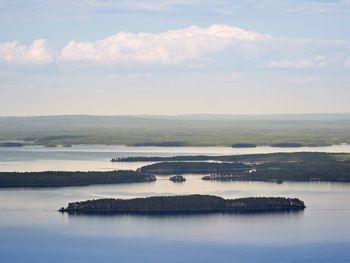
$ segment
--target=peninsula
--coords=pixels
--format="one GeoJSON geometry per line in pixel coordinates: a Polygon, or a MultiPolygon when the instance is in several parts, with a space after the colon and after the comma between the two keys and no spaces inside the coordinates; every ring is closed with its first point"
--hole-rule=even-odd
{"type": "Polygon", "coordinates": [[[90,171],[86,172],[76,171],[56,171],[34,172],[0,172],[0,188],[6,188],[19,187],[23,188],[28,187],[57,187],[80,186],[84,186],[96,184],[112,184],[129,183],[148,182],[152,182],[156,180],[156,176],[143,174],[135,171],[127,170],[122,171],[90,171]]]}
{"type": "Polygon", "coordinates": [[[211,156],[183,156],[161,157],[126,157],[120,161],[126,160],[126,162],[137,161],[151,161],[156,162],[139,168],[140,172],[148,174],[167,175],[176,175],[196,173],[204,175],[203,180],[238,181],[272,181],[280,183],[284,181],[318,181],[341,182],[350,182],[350,154],[344,153],[326,153],[301,152],[297,153],[284,153],[262,154],[211,156]]]}

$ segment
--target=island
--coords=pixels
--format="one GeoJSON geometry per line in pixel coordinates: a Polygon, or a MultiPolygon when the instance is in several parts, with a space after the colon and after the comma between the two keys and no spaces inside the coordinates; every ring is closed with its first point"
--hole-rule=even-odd
{"type": "Polygon", "coordinates": [[[304,147],[305,145],[298,143],[274,143],[276,144],[271,144],[271,147],[288,148],[293,148],[304,147]]]}
{"type": "Polygon", "coordinates": [[[193,195],[171,196],[156,196],[143,198],[125,199],[106,199],[90,200],[86,201],[69,203],[66,208],[62,207],[59,211],[63,213],[74,214],[136,214],[189,214],[212,213],[236,213],[259,212],[273,212],[300,211],[306,208],[304,202],[296,198],[272,197],[256,197],[233,199],[226,199],[216,196],[195,194],[193,195]]]}
{"type": "Polygon", "coordinates": [[[110,160],[113,162],[180,162],[178,161],[189,162],[199,161],[201,162],[205,161],[228,162],[241,162],[246,163],[261,162],[259,163],[266,162],[316,162],[345,161],[350,160],[350,153],[337,153],[315,152],[293,152],[289,153],[279,153],[257,154],[226,155],[189,155],[167,156],[134,156],[114,158],[110,160]]]}
{"type": "Polygon", "coordinates": [[[187,179],[183,176],[179,175],[174,175],[176,176],[171,176],[169,179],[170,181],[175,182],[185,182],[186,180],[187,179]]]}
{"type": "Polygon", "coordinates": [[[130,144],[130,146],[137,147],[182,147],[189,146],[185,143],[180,141],[162,141],[158,142],[148,142],[136,143],[130,144]]]}
{"type": "Polygon", "coordinates": [[[113,158],[112,157],[111,162],[153,162],[174,161],[204,161],[213,160],[217,157],[215,156],[197,155],[194,155],[190,156],[172,156],[168,157],[158,156],[137,156],[121,157],[113,158]]]}
{"type": "Polygon", "coordinates": [[[156,177],[152,175],[143,174],[139,172],[130,170],[121,170],[119,171],[90,171],[86,172],[78,171],[55,171],[33,172],[0,172],[0,188],[10,188],[19,187],[23,188],[28,187],[34,188],[35,187],[57,187],[80,186],[84,186],[98,184],[112,184],[131,183],[152,182],[156,180],[156,177]]]}
{"type": "Polygon", "coordinates": [[[232,145],[232,148],[256,148],[257,146],[256,144],[248,143],[236,143],[232,145]]]}
{"type": "MultiPolygon", "coordinates": [[[[148,157],[154,159],[159,158],[164,161],[154,163],[141,167],[138,171],[148,174],[165,175],[170,175],[175,174],[179,175],[188,174],[203,174],[203,180],[224,181],[265,181],[281,183],[285,181],[317,181],[340,182],[350,182],[350,154],[344,153],[328,153],[306,152],[301,152],[297,153],[250,154],[244,155],[208,156],[184,156],[162,157],[148,157]]],[[[143,157],[138,157],[139,161],[143,157]]]]}
{"type": "Polygon", "coordinates": [[[225,172],[240,171],[244,171],[248,169],[247,165],[240,162],[235,163],[231,162],[225,162],[221,163],[217,162],[161,162],[144,166],[138,169],[141,173],[163,175],[175,174],[198,173],[206,173],[225,172]]]}
{"type": "Polygon", "coordinates": [[[21,142],[0,142],[0,147],[22,147],[25,145],[21,142]]]}

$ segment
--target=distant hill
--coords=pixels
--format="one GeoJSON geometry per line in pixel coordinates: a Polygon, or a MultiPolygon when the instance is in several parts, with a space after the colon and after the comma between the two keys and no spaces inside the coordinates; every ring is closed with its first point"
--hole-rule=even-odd
{"type": "Polygon", "coordinates": [[[96,116],[82,115],[60,116],[16,117],[0,117],[0,141],[32,141],[38,144],[50,145],[61,144],[69,145],[74,144],[117,144],[143,146],[212,146],[223,145],[228,146],[246,144],[266,145],[279,144],[324,145],[344,143],[350,143],[350,114],[304,114],[302,115],[192,115],[170,116],[96,116]]]}

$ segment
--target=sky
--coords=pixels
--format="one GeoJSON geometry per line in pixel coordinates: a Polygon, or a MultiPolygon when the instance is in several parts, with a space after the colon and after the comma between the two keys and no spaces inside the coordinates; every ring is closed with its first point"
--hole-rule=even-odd
{"type": "Polygon", "coordinates": [[[350,0],[230,0],[148,0],[0,0],[0,116],[13,116],[77,114],[111,115],[156,114],[176,115],[181,114],[267,114],[302,113],[350,113],[350,0]]]}

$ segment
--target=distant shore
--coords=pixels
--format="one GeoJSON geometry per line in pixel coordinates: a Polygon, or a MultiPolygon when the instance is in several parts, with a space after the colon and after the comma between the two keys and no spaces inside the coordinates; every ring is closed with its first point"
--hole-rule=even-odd
{"type": "Polygon", "coordinates": [[[52,143],[43,143],[28,142],[4,141],[0,141],[0,148],[9,148],[32,147],[59,148],[71,148],[77,146],[102,146],[110,147],[117,146],[141,148],[148,147],[173,148],[200,147],[198,148],[215,147],[221,147],[237,149],[252,149],[261,147],[282,148],[295,148],[308,147],[312,148],[333,146],[350,145],[350,143],[336,143],[338,144],[322,143],[316,144],[312,143],[308,144],[296,143],[276,143],[268,144],[264,143],[260,144],[246,143],[222,144],[195,144],[180,142],[166,142],[148,143],[122,144],[115,144],[107,143],[109,144],[99,143],[90,143],[86,142],[58,144],[52,143]]]}
{"type": "Polygon", "coordinates": [[[83,186],[102,184],[112,184],[133,183],[152,182],[156,181],[156,176],[143,174],[130,170],[120,170],[118,171],[90,171],[86,172],[74,171],[57,171],[35,172],[0,172],[0,188],[29,188],[60,187],[83,186]]]}
{"type": "Polygon", "coordinates": [[[350,114],[311,114],[307,115],[251,115],[247,116],[195,115],[169,116],[94,116],[82,115],[60,116],[14,117],[0,117],[0,141],[17,141],[30,142],[36,145],[44,145],[51,147],[59,145],[94,144],[161,147],[206,147],[210,146],[247,147],[272,145],[279,145],[283,147],[316,146],[326,146],[344,143],[350,143],[350,114]]]}
{"type": "Polygon", "coordinates": [[[331,153],[309,152],[297,152],[293,153],[281,153],[259,154],[208,156],[204,155],[160,157],[127,157],[113,160],[117,162],[154,162],[140,167],[138,171],[144,174],[150,174],[162,176],[167,175],[203,174],[202,180],[213,181],[271,181],[279,183],[286,181],[318,181],[341,182],[350,182],[350,153],[331,153]]]}

